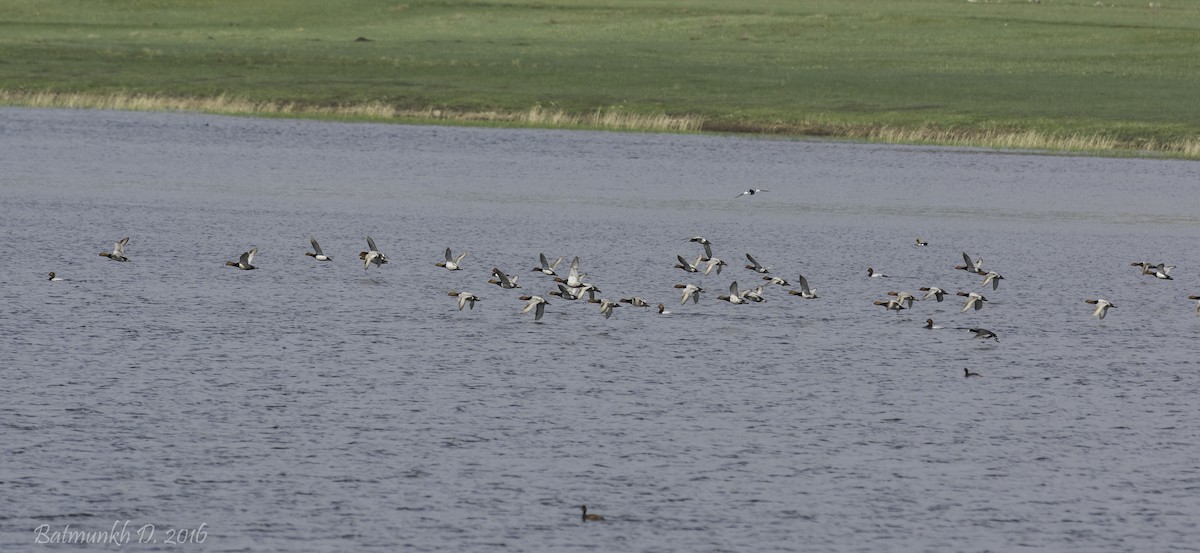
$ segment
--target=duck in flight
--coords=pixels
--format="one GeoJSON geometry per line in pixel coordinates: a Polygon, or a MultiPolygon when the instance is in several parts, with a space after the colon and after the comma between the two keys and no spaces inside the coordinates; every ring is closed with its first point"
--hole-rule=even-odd
{"type": "Polygon", "coordinates": [[[699,256],[694,263],[690,263],[684,259],[681,255],[677,255],[678,263],[673,267],[684,270],[686,272],[695,273],[700,271],[697,267],[703,259],[703,256],[699,256]]]}
{"type": "Polygon", "coordinates": [[[723,267],[728,264],[721,259],[713,257],[706,259],[707,263],[704,273],[707,276],[715,269],[718,276],[721,272],[723,267]]]}
{"type": "Polygon", "coordinates": [[[975,338],[985,339],[993,339],[997,342],[999,342],[997,335],[993,332],[989,330],[981,328],[969,328],[968,331],[975,333],[975,338]]]}
{"type": "Polygon", "coordinates": [[[360,259],[364,261],[364,270],[367,270],[373,264],[378,267],[388,262],[388,259],[386,255],[379,251],[375,243],[371,237],[367,235],[367,239],[369,250],[359,254],[360,259]]]}
{"type": "Polygon", "coordinates": [[[689,241],[698,243],[702,245],[705,251],[704,257],[700,261],[706,261],[712,257],[711,242],[703,237],[701,236],[695,236],[691,238],[690,237],[689,241]]]}
{"type": "Polygon", "coordinates": [[[1086,299],[1085,303],[1096,305],[1092,315],[1099,319],[1104,319],[1109,308],[1114,308],[1118,307],[1114,305],[1107,300],[1103,299],[1086,299]]]}
{"type": "Polygon", "coordinates": [[[769,190],[763,189],[757,189],[751,188],[741,193],[734,199],[739,198],[743,196],[751,196],[761,192],[765,192],[769,190]]]}
{"type": "Polygon", "coordinates": [[[493,279],[488,280],[488,283],[495,284],[505,289],[511,289],[521,287],[516,283],[519,277],[515,275],[511,277],[498,268],[493,267],[492,273],[493,279]]]}
{"type": "Polygon", "coordinates": [[[965,263],[964,265],[956,265],[955,270],[962,270],[983,275],[987,273],[981,270],[983,259],[979,258],[974,260],[965,252],[961,252],[965,263]]]}
{"type": "Polygon", "coordinates": [[[476,301],[480,301],[482,299],[468,292],[451,291],[447,295],[458,298],[458,308],[460,311],[466,306],[473,310],[474,305],[476,301]]]}
{"type": "Polygon", "coordinates": [[[540,320],[544,313],[545,306],[550,303],[540,296],[522,296],[518,299],[528,302],[524,308],[520,311],[521,314],[525,314],[532,310],[535,310],[535,321],[540,320]]]}
{"type": "Polygon", "coordinates": [[[764,274],[769,273],[769,268],[762,265],[750,254],[746,252],[746,257],[751,264],[745,266],[745,268],[752,270],[756,272],[764,274]]]}
{"type": "Polygon", "coordinates": [[[994,271],[990,271],[985,274],[985,278],[981,286],[981,287],[985,287],[991,282],[993,290],[998,289],[999,281],[1005,278],[994,271]]]}
{"type": "Polygon", "coordinates": [[[456,257],[453,257],[451,248],[447,247],[444,253],[445,260],[435,264],[435,266],[442,267],[452,271],[461,269],[460,264],[462,260],[469,252],[464,251],[456,257]]]}
{"type": "Polygon", "coordinates": [[[332,258],[324,254],[321,248],[315,238],[310,237],[310,242],[315,252],[306,252],[306,256],[312,257],[319,261],[331,261],[332,258]]]}
{"type": "Polygon", "coordinates": [[[253,259],[257,252],[257,247],[253,247],[252,249],[242,254],[237,262],[231,261],[227,261],[224,265],[237,267],[242,270],[253,270],[257,268],[251,264],[253,259]]]}
{"type": "Polygon", "coordinates": [[[988,301],[985,297],[974,292],[969,293],[960,291],[955,294],[968,298],[961,312],[965,312],[971,309],[972,307],[976,310],[982,309],[984,302],[988,301]]]}
{"type": "Polygon", "coordinates": [[[700,293],[706,292],[704,289],[693,284],[675,284],[673,288],[684,289],[680,304],[682,305],[686,303],[689,298],[695,303],[698,303],[700,298],[700,293]]]}
{"type": "Polygon", "coordinates": [[[561,256],[552,263],[549,263],[544,253],[540,253],[539,256],[540,267],[535,267],[531,270],[538,271],[549,276],[557,276],[555,270],[559,263],[563,260],[564,256],[561,256]]]}
{"type": "Polygon", "coordinates": [[[791,295],[797,295],[805,299],[813,299],[818,297],[815,293],[815,291],[810,288],[806,278],[802,275],[798,275],[798,279],[799,291],[794,289],[787,292],[791,295]]]}
{"type": "Polygon", "coordinates": [[[727,301],[732,304],[744,304],[747,302],[739,291],[737,282],[733,281],[729,288],[729,295],[720,295],[716,298],[720,301],[727,301]]]}
{"type": "Polygon", "coordinates": [[[99,256],[106,257],[115,261],[126,262],[130,260],[124,255],[124,249],[130,238],[125,237],[115,243],[112,252],[100,252],[99,256]]]}
{"type": "Polygon", "coordinates": [[[937,302],[942,302],[946,293],[945,291],[935,286],[930,286],[928,287],[922,287],[918,289],[921,291],[927,292],[926,293],[922,300],[928,299],[933,296],[937,302]]]}

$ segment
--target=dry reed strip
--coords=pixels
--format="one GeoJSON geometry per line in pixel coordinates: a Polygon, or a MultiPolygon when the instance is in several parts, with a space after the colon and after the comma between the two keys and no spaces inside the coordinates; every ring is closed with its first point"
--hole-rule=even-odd
{"type": "Polygon", "coordinates": [[[1131,142],[1100,134],[1058,134],[1039,130],[947,128],[928,125],[915,128],[848,124],[818,120],[795,122],[773,122],[707,120],[700,116],[634,113],[617,107],[601,108],[582,114],[535,106],[526,111],[458,111],[433,108],[403,109],[380,102],[342,105],[316,105],[291,102],[257,101],[223,95],[212,97],[177,97],[124,93],[100,94],[61,92],[0,90],[0,105],[49,108],[99,109],[134,111],[181,111],[236,115],[326,116],[379,120],[483,122],[541,127],[674,132],[716,132],[828,137],[901,144],[921,144],[1069,152],[1127,152],[1168,155],[1200,160],[1200,138],[1165,142],[1151,139],[1131,142]]]}

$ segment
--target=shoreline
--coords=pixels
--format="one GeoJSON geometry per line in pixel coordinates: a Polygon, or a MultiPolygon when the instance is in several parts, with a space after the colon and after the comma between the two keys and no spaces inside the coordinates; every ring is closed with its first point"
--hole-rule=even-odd
{"type": "Polygon", "coordinates": [[[154,112],[171,111],[258,117],[276,117],[404,124],[453,125],[580,130],[748,135],[801,139],[808,138],[903,145],[967,147],[1064,155],[1200,160],[1200,139],[1163,142],[1152,140],[1128,140],[1097,133],[1075,133],[1059,134],[1026,128],[947,126],[929,122],[916,126],[877,125],[811,119],[798,122],[712,119],[697,115],[675,115],[664,113],[639,113],[617,107],[599,108],[589,112],[577,113],[535,105],[524,111],[489,110],[472,111],[431,108],[407,109],[380,102],[322,105],[280,100],[258,101],[222,94],[204,97],[179,97],[133,93],[104,94],[48,91],[19,91],[0,89],[0,106],[38,108],[87,109],[154,112]]]}

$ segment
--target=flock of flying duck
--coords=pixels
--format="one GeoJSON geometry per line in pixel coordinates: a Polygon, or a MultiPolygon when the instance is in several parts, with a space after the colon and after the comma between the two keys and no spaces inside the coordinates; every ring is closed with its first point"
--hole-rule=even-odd
{"type": "MultiPolygon", "coordinates": [[[[599,305],[599,312],[606,318],[611,317],[615,309],[625,304],[638,307],[649,307],[651,303],[638,296],[624,297],[616,301],[598,297],[601,289],[584,279],[589,275],[580,271],[580,260],[576,255],[569,264],[565,278],[556,272],[564,256],[550,262],[543,252],[531,270],[553,278],[553,290],[546,294],[570,301],[580,300],[599,305]]],[[[803,275],[798,275],[794,285],[784,278],[771,274],[770,267],[762,265],[752,254],[746,253],[746,269],[758,274],[765,283],[743,290],[735,279],[730,285],[728,294],[717,295],[717,300],[737,305],[765,302],[764,291],[767,286],[787,287],[787,293],[805,299],[817,299],[817,295],[803,275]]],[[[701,236],[694,236],[688,240],[698,244],[704,249],[692,262],[677,254],[675,267],[687,273],[720,274],[727,263],[714,256],[711,241],[701,236]]],[[[912,308],[913,302],[932,299],[941,303],[950,293],[936,286],[925,286],[918,289],[925,294],[919,298],[906,291],[889,291],[887,299],[876,300],[873,304],[895,312],[912,308]]],[[[983,270],[983,258],[973,258],[963,251],[964,264],[954,268],[984,277],[980,287],[990,286],[996,291],[1004,277],[994,270],[983,270]]],[[[367,236],[368,249],[358,254],[365,270],[389,263],[387,255],[381,252],[372,238],[367,236]]],[[[543,317],[549,301],[542,295],[522,295],[518,298],[526,303],[519,313],[524,314],[533,312],[535,322],[543,317]]],[[[1130,263],[1140,269],[1140,274],[1163,280],[1171,280],[1170,271],[1175,267],[1163,263],[1153,264],[1145,261],[1130,263]]],[[[494,266],[487,282],[506,290],[520,288],[518,275],[511,275],[494,266]]],[[[695,284],[675,284],[674,288],[682,290],[680,304],[697,303],[707,290],[695,284]]],[[[962,311],[981,310],[989,299],[977,292],[956,291],[955,295],[966,298],[962,311]]],[[[444,260],[434,264],[451,271],[460,270],[467,251],[454,255],[450,247],[444,251],[444,260]]],[[[450,291],[448,295],[457,298],[458,309],[473,308],[482,298],[469,291],[450,291]]],[[[1092,316],[1104,320],[1109,309],[1118,307],[1104,297],[1083,300],[1094,307],[1092,316]]],[[[240,255],[237,261],[228,261],[224,264],[243,270],[254,270],[253,260],[259,249],[254,247],[240,255]]],[[[99,256],[120,262],[129,262],[124,250],[130,238],[125,237],[115,243],[111,252],[101,252],[99,256]]],[[[316,239],[309,237],[313,250],[304,254],[322,262],[332,261],[332,257],[325,254],[316,239]]],[[[956,327],[973,333],[977,339],[1000,341],[998,336],[988,329],[956,327]]],[[[869,267],[867,271],[867,278],[889,278],[869,267]]],[[[928,318],[924,328],[934,330],[945,328],[928,318]]],[[[657,303],[657,310],[660,315],[670,314],[664,303],[657,303]]],[[[1187,297],[1197,302],[1196,311],[1200,316],[1200,294],[1187,297]]],[[[751,189],[738,196],[752,195],[766,190],[751,189]]],[[[929,244],[917,236],[916,247],[923,247],[929,244]]],[[[49,274],[49,281],[62,281],[55,272],[49,274]]],[[[965,377],[981,376],[964,368],[965,377]]]]}
{"type": "MultiPolygon", "coordinates": [[[[602,291],[592,283],[585,281],[588,275],[580,271],[580,259],[576,256],[569,264],[565,278],[558,274],[558,267],[565,257],[560,257],[551,263],[543,252],[532,271],[553,277],[553,289],[547,294],[569,301],[581,300],[599,305],[599,312],[606,318],[611,317],[615,309],[625,304],[638,307],[650,307],[650,303],[638,296],[624,297],[616,301],[596,296],[602,291]]],[[[767,286],[788,287],[787,294],[813,300],[818,297],[803,275],[798,275],[795,285],[784,278],[771,274],[771,268],[763,265],[751,254],[747,253],[745,268],[759,275],[764,283],[743,290],[735,279],[729,286],[729,293],[716,296],[716,300],[738,305],[765,302],[764,291],[767,286]]],[[[677,254],[675,267],[687,273],[720,274],[728,263],[714,256],[712,242],[701,236],[694,236],[688,240],[701,246],[704,250],[692,262],[677,254]]],[[[889,291],[887,299],[875,300],[874,304],[896,312],[912,308],[913,302],[932,299],[940,303],[950,293],[936,286],[925,286],[918,289],[925,294],[919,298],[906,291],[889,291]]],[[[1004,277],[994,270],[983,270],[983,258],[973,258],[963,251],[963,265],[956,265],[955,269],[984,276],[981,286],[997,290],[1004,277]]],[[[367,236],[368,249],[358,254],[365,270],[389,263],[387,255],[381,252],[372,238],[367,236]]],[[[1132,266],[1139,267],[1141,274],[1162,280],[1171,280],[1170,271],[1175,267],[1164,263],[1134,262],[1132,266]]],[[[535,321],[541,319],[549,302],[543,295],[520,295],[519,300],[527,302],[520,314],[533,312],[535,321]]],[[[505,290],[520,288],[519,277],[494,267],[487,282],[505,290]]],[[[675,289],[682,290],[680,303],[699,302],[706,289],[695,284],[674,284],[675,289]]],[[[978,292],[957,291],[955,295],[966,298],[961,312],[982,309],[988,300],[978,292]]],[[[444,253],[444,260],[434,264],[451,271],[460,270],[467,251],[455,255],[448,247],[444,253]]],[[[129,237],[116,241],[111,251],[100,252],[99,256],[120,262],[130,261],[124,253],[129,237]]],[[[253,260],[259,249],[255,247],[243,253],[236,261],[228,261],[224,264],[243,270],[254,270],[253,260]]],[[[1098,319],[1104,319],[1109,309],[1118,307],[1105,298],[1085,299],[1085,303],[1095,306],[1091,314],[1098,319]]],[[[473,293],[464,291],[451,291],[448,295],[457,298],[458,309],[473,308],[481,298],[473,293]]],[[[309,239],[313,250],[304,254],[322,262],[332,261],[332,257],[325,254],[314,237],[309,239]]],[[[983,328],[964,328],[982,339],[1000,340],[995,333],[983,328]]],[[[867,268],[867,278],[889,278],[886,274],[867,268]]],[[[657,303],[658,314],[670,314],[664,303],[657,303]]],[[[934,330],[943,328],[928,319],[924,328],[934,330]]],[[[1200,294],[1187,297],[1197,302],[1196,311],[1200,316],[1200,294]]],[[[750,189],[738,196],[752,195],[766,190],[750,189]]],[[[923,247],[929,244],[917,236],[916,247],[923,247]]],[[[63,280],[51,271],[49,281],[63,280]]]]}

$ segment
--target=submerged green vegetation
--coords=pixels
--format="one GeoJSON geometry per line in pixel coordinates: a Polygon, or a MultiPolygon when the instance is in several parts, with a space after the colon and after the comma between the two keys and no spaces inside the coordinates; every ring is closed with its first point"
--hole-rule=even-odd
{"type": "Polygon", "coordinates": [[[339,0],[7,0],[0,21],[0,105],[181,109],[222,113],[565,127],[769,133],[914,143],[933,143],[1114,153],[1142,152],[1200,159],[1200,1],[976,0],[672,0],[339,0]]]}

